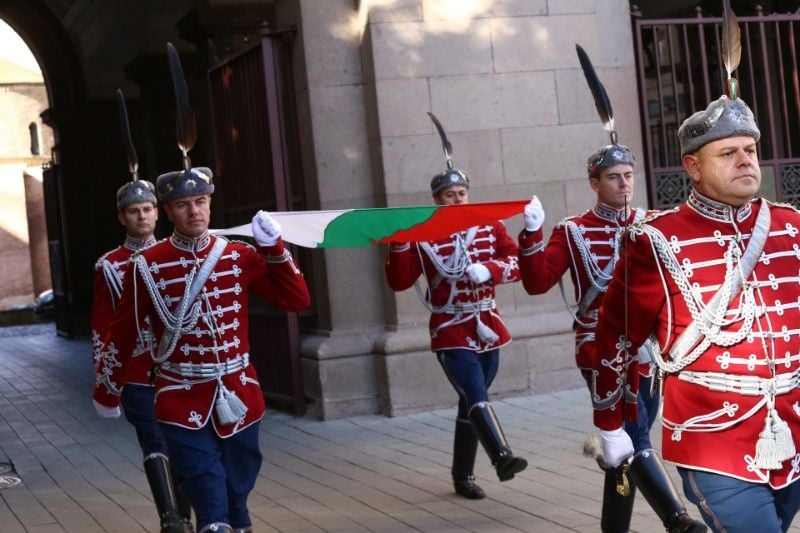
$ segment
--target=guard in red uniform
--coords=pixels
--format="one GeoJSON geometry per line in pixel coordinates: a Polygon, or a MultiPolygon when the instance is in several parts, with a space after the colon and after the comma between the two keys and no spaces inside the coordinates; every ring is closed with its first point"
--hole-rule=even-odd
{"type": "MultiPolygon", "coordinates": [[[[736,80],[731,79],[729,96],[723,96],[685,120],[678,132],[683,165],[694,185],[687,203],[634,224],[601,308],[595,362],[594,420],[603,433],[604,459],[613,466],[628,461],[633,449],[622,422],[637,418],[636,398],[640,364],[633,350],[652,336],[663,389],[663,456],[677,464],[687,498],[698,506],[704,520],[716,532],[786,532],[800,505],[800,461],[796,445],[800,436],[800,329],[800,214],[792,206],[773,204],[755,196],[762,180],[755,146],[761,136],[750,109],[738,95],[736,80]]],[[[629,464],[634,479],[662,479],[667,476],[638,453],[629,464]]]]}
{"type": "MultiPolygon", "coordinates": [[[[122,245],[104,254],[95,264],[93,302],[90,324],[92,332],[92,346],[96,365],[104,349],[103,339],[106,335],[121,295],[123,283],[132,254],[156,242],[153,234],[158,217],[157,200],[154,186],[148,181],[138,179],[138,163],[130,135],[123,94],[118,90],[117,95],[123,135],[128,154],[132,180],[118,190],[116,197],[119,223],[126,229],[126,238],[122,245]]],[[[187,498],[175,490],[169,462],[167,444],[155,418],[153,410],[155,391],[150,379],[152,343],[149,318],[144,316],[142,329],[132,350],[130,367],[121,400],[126,419],[134,426],[144,458],[144,468],[155,503],[163,533],[179,533],[191,531],[191,508],[187,498]]]]}
{"type": "MultiPolygon", "coordinates": [[[[622,235],[628,226],[643,219],[647,213],[643,209],[629,207],[633,196],[635,159],[628,148],[618,143],[612,120],[611,131],[612,143],[595,152],[587,161],[588,184],[598,197],[594,207],[580,215],[566,218],[557,224],[546,246],[542,230],[545,215],[541,203],[535,196],[525,209],[525,226],[519,237],[519,265],[523,284],[529,295],[544,294],[558,283],[575,325],[575,353],[577,365],[590,388],[592,384],[592,366],[596,338],[598,313],[621,250],[622,235]],[[560,279],[568,269],[575,289],[575,303],[569,302],[560,279]]],[[[654,365],[651,355],[652,348],[648,343],[639,351],[640,387],[637,400],[638,414],[637,420],[626,422],[624,429],[632,440],[636,452],[653,450],[649,432],[658,414],[659,397],[651,393],[654,365]]],[[[636,484],[631,484],[627,492],[618,490],[619,472],[605,468],[601,530],[606,533],[627,532],[630,526],[636,489],[636,484]]],[[[664,524],[669,531],[705,531],[705,527],[688,516],[684,510],[664,524]]],[[[601,93],[601,101],[610,102],[584,50],[578,47],[578,54],[591,89],[601,93]]],[[[684,508],[677,493],[670,485],[660,492],[669,500],[666,505],[680,509],[684,508]]],[[[614,119],[609,103],[605,114],[614,119]]],[[[649,452],[648,457],[655,462],[657,455],[649,452]]]]}
{"type": "MultiPolygon", "coordinates": [[[[502,482],[508,480],[527,467],[527,460],[513,455],[488,398],[488,390],[498,370],[499,348],[512,340],[497,311],[494,285],[518,281],[517,248],[500,221],[459,232],[442,241],[394,244],[390,246],[386,267],[387,282],[394,291],[405,290],[415,284],[421,276],[425,278],[428,288],[421,300],[431,312],[430,323],[431,347],[459,397],[458,412],[455,430],[452,476],[456,492],[466,498],[479,499],[486,497],[484,491],[474,482],[473,469],[479,440],[483,445],[502,482]]],[[[436,204],[449,205],[468,203],[469,181],[464,173],[452,167],[449,144],[438,120],[431,115],[442,138],[447,158],[447,170],[435,176],[430,184],[436,204]]]]}
{"type": "MultiPolygon", "coordinates": [[[[633,169],[635,162],[629,150],[621,145],[608,145],[588,158],[589,183],[598,196],[598,202],[592,209],[580,215],[566,218],[558,223],[545,247],[541,226],[544,220],[544,211],[536,196],[525,210],[525,228],[519,235],[520,254],[519,263],[523,285],[529,294],[544,294],[558,282],[561,287],[561,277],[569,269],[575,290],[575,303],[566,304],[575,321],[575,362],[592,390],[592,367],[596,342],[598,313],[621,250],[621,238],[626,227],[644,218],[644,209],[626,207],[633,193],[633,169]]],[[[653,452],[649,432],[657,416],[660,398],[651,391],[654,369],[651,345],[647,341],[638,352],[640,389],[637,400],[638,414],[637,419],[626,422],[624,428],[632,440],[636,452],[648,451],[648,460],[659,461],[658,456],[653,452]]],[[[628,531],[632,514],[636,485],[630,484],[630,492],[621,494],[618,490],[619,473],[613,469],[605,469],[601,530],[607,533],[628,531]]],[[[664,524],[669,531],[705,531],[705,526],[689,517],[672,485],[666,485],[659,493],[668,500],[667,506],[681,510],[664,524]]],[[[658,503],[657,508],[663,508],[665,503],[658,503]]],[[[562,286],[562,294],[567,302],[562,286]]]]}
{"type": "Polygon", "coordinates": [[[248,326],[249,295],[252,291],[283,310],[300,311],[311,305],[305,279],[283,244],[280,227],[269,214],[261,210],[252,218],[256,247],[208,234],[213,181],[209,168],[192,168],[186,154],[191,144],[181,143],[184,148],[184,170],[162,174],[155,183],[159,199],[175,228],[172,236],[133,255],[129,275],[124,277],[122,297],[102,350],[93,397],[100,416],[117,416],[121,388],[131,367],[131,354],[139,336],[132,325],[144,330],[144,317],[151,316],[156,345],[153,356],[155,367],[155,414],[167,441],[171,462],[180,480],[180,488],[189,498],[196,512],[198,532],[217,531],[249,532],[253,529],[246,503],[257,477],[262,458],[258,441],[259,424],[265,410],[264,397],[249,355],[248,326]]]}

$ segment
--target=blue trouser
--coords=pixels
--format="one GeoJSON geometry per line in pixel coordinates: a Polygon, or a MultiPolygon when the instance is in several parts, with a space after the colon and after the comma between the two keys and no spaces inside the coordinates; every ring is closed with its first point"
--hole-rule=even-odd
{"type": "Polygon", "coordinates": [[[190,500],[197,516],[197,530],[211,523],[225,523],[234,528],[244,528],[252,526],[246,503],[248,495],[255,485],[262,460],[258,439],[260,422],[258,422],[224,439],[217,435],[211,423],[197,430],[161,423],[161,427],[168,443],[172,465],[182,481],[178,487],[190,500]]]}
{"type": "Polygon", "coordinates": [[[121,402],[126,419],[134,426],[144,458],[154,453],[160,453],[166,455],[168,451],[166,441],[159,425],[154,416],[154,409],[155,387],[136,384],[126,384],[123,388],[121,395],[121,402]]]}
{"type": "Polygon", "coordinates": [[[781,489],[773,489],[767,484],[750,482],[723,475],[677,467],[683,482],[684,493],[691,502],[697,505],[706,524],[715,532],[738,533],[772,533],[787,532],[794,517],[800,507],[800,481],[781,489]]]}
{"type": "Polygon", "coordinates": [[[437,357],[446,375],[459,396],[458,411],[453,442],[453,459],[451,473],[454,481],[468,481],[473,473],[478,444],[478,435],[475,433],[469,418],[469,409],[477,403],[488,401],[488,390],[498,371],[499,350],[497,349],[482,353],[464,349],[454,349],[437,352],[437,357]]]}
{"type": "MultiPolygon", "coordinates": [[[[640,375],[639,380],[639,392],[637,396],[637,417],[636,421],[624,421],[624,429],[631,439],[634,447],[634,451],[638,453],[643,450],[652,449],[652,445],[649,432],[653,425],[657,416],[660,399],[657,394],[652,394],[651,389],[653,377],[644,377],[640,375]]],[[[588,385],[591,393],[592,373],[588,370],[581,370],[581,373],[588,385]]]]}
{"type": "Polygon", "coordinates": [[[437,357],[449,380],[459,396],[458,411],[457,419],[468,420],[468,411],[475,403],[488,401],[488,389],[496,376],[499,364],[499,348],[480,353],[465,349],[453,349],[437,352],[437,357]]]}

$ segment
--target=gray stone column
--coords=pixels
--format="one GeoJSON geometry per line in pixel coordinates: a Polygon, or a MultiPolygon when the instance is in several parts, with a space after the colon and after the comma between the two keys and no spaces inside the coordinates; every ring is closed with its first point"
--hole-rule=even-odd
{"type": "MultiPolygon", "coordinates": [[[[380,184],[371,165],[364,86],[361,63],[361,29],[354,19],[357,11],[353,0],[300,0],[278,4],[278,23],[283,26],[293,25],[299,29],[293,50],[303,166],[310,209],[336,209],[384,205],[380,184]]],[[[312,290],[319,331],[304,336],[301,348],[306,395],[312,400],[308,413],[323,418],[378,412],[378,397],[372,340],[384,330],[383,294],[384,288],[381,269],[381,249],[376,247],[369,249],[338,249],[315,251],[313,255],[312,290]]]]}
{"type": "MultiPolygon", "coordinates": [[[[586,181],[585,158],[609,140],[597,116],[573,49],[576,41],[589,51],[616,105],[619,137],[638,154],[641,148],[634,61],[627,3],[623,0],[609,2],[544,0],[470,3],[400,0],[389,3],[345,0],[297,0],[276,5],[279,24],[297,26],[295,65],[303,164],[312,209],[430,204],[429,179],[445,167],[439,139],[425,112],[432,111],[443,121],[453,144],[455,164],[471,176],[471,201],[522,199],[537,193],[545,205],[547,233],[560,218],[591,208],[595,198],[586,181]]],[[[387,289],[383,273],[384,250],[377,247],[366,250],[331,250],[315,252],[313,288],[319,331],[304,338],[302,350],[307,395],[315,401],[309,412],[327,418],[374,411],[392,415],[455,404],[455,395],[430,351],[426,314],[413,289],[396,294],[387,289]]],[[[575,369],[571,322],[557,289],[543,296],[529,297],[519,284],[498,287],[498,306],[516,339],[503,350],[500,373],[491,391],[498,397],[577,386],[583,383],[575,369]]],[[[521,228],[521,216],[506,222],[513,238],[521,228]]],[[[645,202],[644,180],[640,174],[637,204],[645,202]]]]}

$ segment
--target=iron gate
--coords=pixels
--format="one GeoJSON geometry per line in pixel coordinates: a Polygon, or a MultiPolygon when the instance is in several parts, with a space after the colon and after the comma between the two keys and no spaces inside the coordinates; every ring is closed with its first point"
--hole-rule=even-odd
{"type": "MultiPolygon", "coordinates": [[[[266,32],[255,45],[209,70],[208,75],[214,138],[218,190],[214,201],[221,204],[225,227],[247,223],[258,209],[275,210],[300,210],[306,208],[297,138],[288,35],[284,32],[266,32]]],[[[249,320],[252,361],[256,368],[265,396],[273,401],[290,404],[297,414],[304,414],[306,409],[299,350],[299,320],[297,314],[284,312],[254,298],[251,303],[249,320]]],[[[303,271],[308,275],[307,257],[292,250],[303,271]]]]}
{"type": "MultiPolygon", "coordinates": [[[[700,8],[696,8],[696,19],[643,19],[640,12],[633,11],[634,34],[648,186],[649,204],[654,209],[668,208],[684,201],[691,189],[691,182],[682,167],[676,129],[689,114],[702,109],[725,92],[726,73],[721,60],[721,17],[704,17],[700,8]]],[[[758,148],[762,173],[761,196],[800,206],[800,80],[798,76],[798,48],[800,44],[800,14],[765,15],[758,6],[756,16],[739,17],[742,45],[741,63],[734,75],[739,80],[741,96],[751,107],[762,132],[758,148]]]]}
{"type": "Polygon", "coordinates": [[[73,334],[73,295],[67,267],[68,251],[66,235],[66,218],[64,214],[64,188],[62,167],[55,162],[43,169],[43,188],[45,215],[51,276],[55,310],[54,318],[57,335],[67,338],[72,338],[73,334]]]}

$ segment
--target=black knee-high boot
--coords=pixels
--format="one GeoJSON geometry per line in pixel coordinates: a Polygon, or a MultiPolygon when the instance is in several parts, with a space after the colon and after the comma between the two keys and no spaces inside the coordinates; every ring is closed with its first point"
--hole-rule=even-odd
{"type": "Polygon", "coordinates": [[[193,533],[193,527],[185,522],[179,511],[168,460],[166,456],[157,453],[150,455],[144,459],[144,467],[160,520],[161,533],[193,533]]]}
{"type": "Polygon", "coordinates": [[[522,472],[527,466],[527,461],[523,458],[514,456],[510,448],[497,418],[490,403],[486,402],[480,402],[471,407],[469,413],[470,422],[477,436],[491,460],[492,464],[495,468],[500,481],[506,481],[512,479],[516,473],[522,472]]]}
{"type": "Polygon", "coordinates": [[[624,495],[620,494],[617,489],[618,483],[618,474],[617,469],[610,469],[605,471],[603,494],[603,500],[601,518],[601,531],[604,533],[626,533],[629,531],[636,489],[634,483],[629,481],[629,495],[624,495]]]}
{"type": "Polygon", "coordinates": [[[631,477],[656,513],[669,533],[703,533],[707,531],[706,525],[702,522],[692,519],[688,514],[660,458],[654,450],[643,450],[635,455],[631,463],[629,471],[631,477]]]}
{"type": "Polygon", "coordinates": [[[175,493],[178,511],[184,522],[191,530],[192,526],[191,520],[192,516],[192,509],[190,500],[179,488],[175,487],[175,493]]]}
{"type": "Polygon", "coordinates": [[[456,493],[469,499],[485,499],[485,493],[482,488],[475,483],[473,472],[478,443],[478,438],[468,420],[457,419],[455,427],[452,468],[451,472],[456,493]]]}

